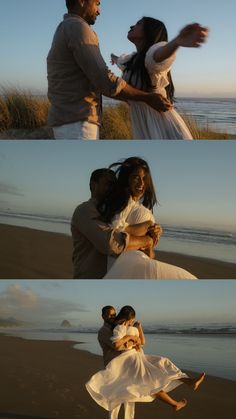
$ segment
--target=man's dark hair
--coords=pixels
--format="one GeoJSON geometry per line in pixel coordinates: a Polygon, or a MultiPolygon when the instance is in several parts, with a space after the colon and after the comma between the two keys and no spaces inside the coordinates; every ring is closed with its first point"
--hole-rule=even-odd
{"type": "Polygon", "coordinates": [[[68,10],[68,11],[72,9],[75,5],[76,4],[76,0],[66,0],[66,6],[68,10]]]}
{"type": "Polygon", "coordinates": [[[100,182],[99,181],[102,177],[106,178],[110,178],[111,180],[113,177],[115,181],[115,174],[111,169],[105,168],[100,168],[102,169],[98,169],[92,172],[90,179],[90,186],[92,182],[96,183],[100,182]]]}
{"type": "Polygon", "coordinates": [[[104,316],[107,312],[108,311],[114,309],[114,307],[109,305],[105,306],[102,308],[102,316],[104,316]]]}

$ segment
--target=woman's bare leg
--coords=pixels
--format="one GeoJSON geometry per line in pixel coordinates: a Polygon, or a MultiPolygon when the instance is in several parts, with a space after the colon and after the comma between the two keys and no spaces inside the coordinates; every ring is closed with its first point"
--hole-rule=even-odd
{"type": "Polygon", "coordinates": [[[161,400],[165,403],[172,406],[175,410],[176,411],[177,411],[185,407],[187,403],[187,400],[185,399],[183,399],[179,401],[177,401],[171,398],[166,392],[162,391],[161,391],[156,394],[155,395],[156,398],[161,400]]]}
{"type": "Polygon", "coordinates": [[[191,378],[189,377],[185,378],[181,378],[180,381],[186,384],[190,387],[191,387],[195,392],[204,380],[205,378],[205,373],[202,373],[201,375],[196,378],[191,378]]]}

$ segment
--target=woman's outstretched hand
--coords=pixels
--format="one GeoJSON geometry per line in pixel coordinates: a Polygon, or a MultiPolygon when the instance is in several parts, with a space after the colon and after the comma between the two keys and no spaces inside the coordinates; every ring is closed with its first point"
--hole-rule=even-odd
{"type": "Polygon", "coordinates": [[[199,48],[207,39],[209,33],[209,29],[205,27],[204,27],[197,23],[193,23],[186,26],[182,29],[176,39],[178,46],[187,47],[199,48]]]}
{"type": "Polygon", "coordinates": [[[111,58],[110,63],[113,65],[117,64],[118,56],[114,55],[116,54],[111,53],[110,58],[111,58]]]}

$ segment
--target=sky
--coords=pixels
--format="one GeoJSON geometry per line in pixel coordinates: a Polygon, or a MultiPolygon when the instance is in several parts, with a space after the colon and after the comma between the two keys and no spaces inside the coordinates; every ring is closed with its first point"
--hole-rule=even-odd
{"type": "Polygon", "coordinates": [[[60,326],[61,322],[66,319],[75,327],[97,327],[102,324],[101,313],[101,308],[106,305],[112,305],[118,310],[124,305],[132,305],[136,311],[136,317],[146,326],[180,324],[193,324],[202,325],[212,323],[226,323],[235,324],[236,316],[235,298],[236,288],[236,281],[230,281],[204,281],[200,282],[182,281],[157,282],[153,281],[113,281],[37,281],[25,281],[1,280],[0,285],[0,318],[14,317],[19,320],[27,322],[31,325],[60,326]]]}
{"type": "Polygon", "coordinates": [[[136,155],[145,159],[150,166],[159,203],[154,212],[157,220],[162,224],[223,228],[236,232],[236,201],[235,190],[236,168],[235,164],[236,142],[227,142],[227,147],[224,141],[207,141],[189,142],[163,141],[148,142],[148,147],[145,141],[126,142],[122,141],[80,142],[71,141],[57,142],[39,141],[35,142],[25,141],[2,141],[0,151],[0,210],[53,216],[66,217],[70,218],[76,206],[90,198],[89,185],[90,173],[97,168],[106,167],[110,164],[124,158],[136,155]]]}
{"type": "MultiPolygon", "coordinates": [[[[184,25],[196,21],[210,28],[210,35],[208,43],[198,50],[183,48],[179,50],[177,60],[173,69],[173,77],[176,87],[176,96],[225,97],[236,97],[236,57],[234,53],[235,48],[236,30],[235,22],[236,8],[236,0],[228,0],[224,2],[220,0],[200,0],[196,1],[182,0],[161,3],[156,0],[118,0],[101,0],[101,14],[93,28],[99,36],[101,51],[108,64],[111,51],[118,54],[133,52],[133,47],[126,38],[129,27],[144,15],[154,17],[164,21],[169,32],[169,38],[173,39],[184,25]]],[[[47,88],[46,69],[46,57],[51,45],[54,32],[63,15],[66,11],[65,0],[14,0],[8,1],[0,0],[0,40],[1,64],[0,85],[17,87],[30,90],[45,93],[47,88]]]]}

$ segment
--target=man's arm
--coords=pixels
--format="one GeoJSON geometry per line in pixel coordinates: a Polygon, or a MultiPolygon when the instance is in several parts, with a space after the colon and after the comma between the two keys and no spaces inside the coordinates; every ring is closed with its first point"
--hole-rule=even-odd
{"type": "Polygon", "coordinates": [[[146,221],[144,222],[127,226],[125,230],[128,234],[135,236],[145,236],[149,228],[154,223],[151,221],[146,221]]]}

